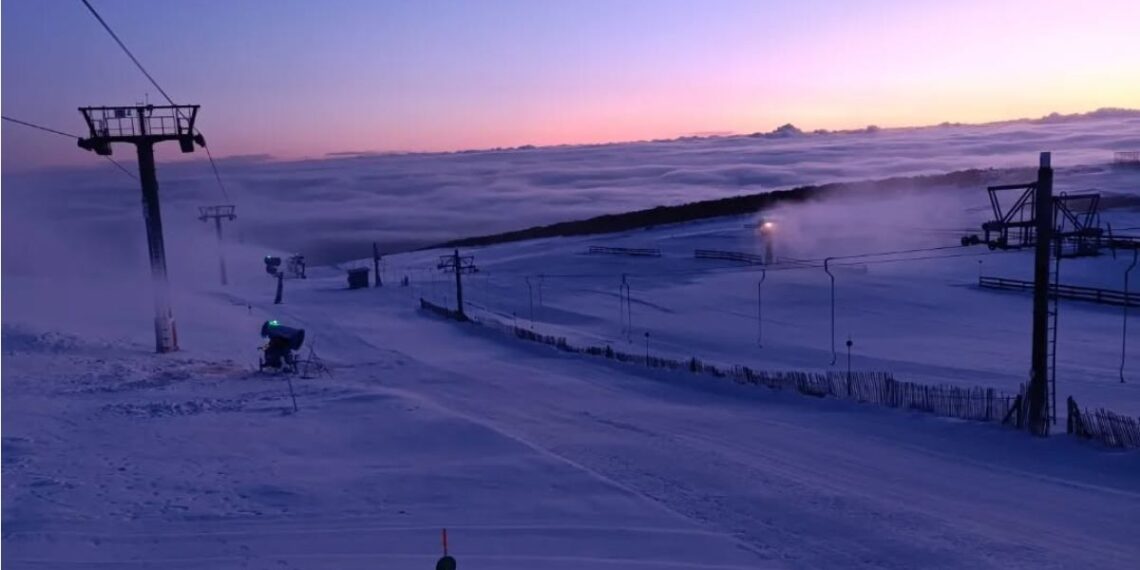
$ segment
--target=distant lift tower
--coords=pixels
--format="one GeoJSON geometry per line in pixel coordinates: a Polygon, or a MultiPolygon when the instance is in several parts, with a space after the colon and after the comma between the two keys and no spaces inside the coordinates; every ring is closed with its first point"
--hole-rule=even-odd
{"type": "Polygon", "coordinates": [[[439,257],[439,261],[437,268],[444,272],[453,272],[455,276],[457,305],[456,314],[458,319],[462,321],[468,320],[464,310],[463,292],[462,285],[462,274],[479,272],[473,261],[473,256],[460,256],[457,248],[452,255],[444,255],[439,257]]]}
{"type": "Polygon", "coordinates": [[[183,153],[193,152],[195,144],[205,146],[204,138],[195,132],[194,124],[199,105],[172,105],[168,106],[137,105],[114,107],[84,107],[79,109],[89,127],[90,137],[77,141],[80,147],[104,156],[112,155],[111,143],[130,143],[136,146],[152,277],[154,285],[156,350],[159,354],[178,350],[176,330],[170,304],[162,226],[153,148],[156,143],[166,141],[177,141],[183,153]]]}
{"type": "Polygon", "coordinates": [[[236,219],[235,210],[235,205],[216,205],[199,207],[199,220],[205,222],[212,219],[215,223],[219,257],[220,279],[223,286],[228,285],[227,272],[224,250],[224,245],[222,229],[222,219],[232,221],[236,219]]]}

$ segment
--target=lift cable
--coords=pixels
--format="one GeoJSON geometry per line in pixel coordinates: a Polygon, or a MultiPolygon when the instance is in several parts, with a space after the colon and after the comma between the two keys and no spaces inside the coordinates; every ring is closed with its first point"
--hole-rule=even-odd
{"type": "MultiPolygon", "coordinates": [[[[95,9],[88,0],[80,0],[84,5],[136,66],[165,99],[171,105],[176,107],[176,111],[181,115],[181,110],[177,109],[177,105],[169,94],[160,85],[95,9]]],[[[213,172],[221,193],[227,202],[231,201],[213,157],[207,145],[203,144],[213,172]]],[[[204,136],[201,130],[196,128],[198,134],[204,136]]]]}
{"type": "MultiPolygon", "coordinates": [[[[2,116],[3,120],[18,124],[50,133],[78,140],[82,138],[75,135],[14,118],[7,116],[2,116]]],[[[130,178],[137,180],[137,177],[122,165],[111,157],[103,155],[103,158],[105,158],[130,178]]]]}

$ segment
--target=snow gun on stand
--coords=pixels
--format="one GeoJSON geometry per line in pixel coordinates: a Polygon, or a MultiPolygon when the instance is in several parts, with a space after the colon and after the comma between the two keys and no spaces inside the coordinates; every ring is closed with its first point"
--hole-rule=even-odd
{"type": "Polygon", "coordinates": [[[301,348],[305,338],[305,330],[281,325],[277,320],[268,320],[261,327],[261,337],[269,340],[261,349],[263,353],[259,363],[259,370],[263,371],[269,369],[277,372],[292,373],[297,372],[297,360],[295,352],[301,348]]]}
{"type": "Polygon", "coordinates": [[[280,257],[274,256],[264,256],[265,269],[268,274],[276,278],[276,290],[274,304],[281,304],[283,297],[283,285],[284,273],[281,269],[281,261],[280,257]]]}

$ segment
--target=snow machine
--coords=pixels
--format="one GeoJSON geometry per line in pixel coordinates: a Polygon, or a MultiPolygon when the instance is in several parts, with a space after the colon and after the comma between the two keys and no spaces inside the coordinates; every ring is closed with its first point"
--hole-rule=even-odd
{"type": "Polygon", "coordinates": [[[265,264],[265,269],[268,274],[275,276],[280,272],[281,261],[280,257],[266,255],[263,260],[265,264]]]}
{"type": "Polygon", "coordinates": [[[291,373],[297,372],[297,360],[295,352],[299,350],[304,342],[305,334],[304,330],[281,325],[277,320],[268,320],[261,327],[261,337],[268,339],[266,344],[261,348],[262,356],[259,362],[259,370],[263,371],[267,369],[278,372],[291,373]]]}
{"type": "Polygon", "coordinates": [[[304,256],[299,254],[289,256],[286,268],[286,274],[288,277],[306,279],[306,264],[304,256]]]}

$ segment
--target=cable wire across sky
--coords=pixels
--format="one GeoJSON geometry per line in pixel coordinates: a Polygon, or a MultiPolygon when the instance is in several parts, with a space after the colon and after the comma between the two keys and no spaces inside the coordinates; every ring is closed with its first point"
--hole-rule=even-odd
{"type": "MultiPolygon", "coordinates": [[[[176,111],[181,115],[181,110],[177,110],[177,104],[148,71],[92,5],[88,0],[80,0],[84,5],[146,78],[156,88],[169,104],[176,107],[176,111]]],[[[229,195],[208,145],[203,144],[216,181],[223,196],[227,202],[231,202],[229,195]]],[[[196,129],[199,135],[205,136],[200,129],[196,129]]]]}
{"type": "MultiPolygon", "coordinates": [[[[78,140],[82,137],[79,136],[29,122],[7,116],[2,116],[3,120],[35,129],[54,134],[78,140]]],[[[129,177],[137,180],[137,176],[131,172],[110,156],[101,155],[125,174],[129,177]]]]}

